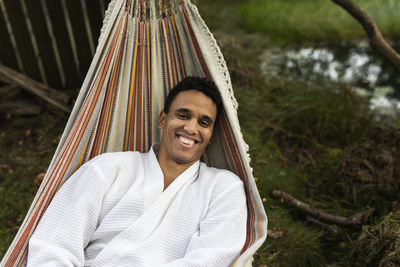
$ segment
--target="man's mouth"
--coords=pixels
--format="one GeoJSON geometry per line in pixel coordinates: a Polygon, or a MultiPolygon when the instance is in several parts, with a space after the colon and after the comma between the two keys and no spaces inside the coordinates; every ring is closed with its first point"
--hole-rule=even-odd
{"type": "Polygon", "coordinates": [[[187,148],[191,148],[194,147],[195,144],[199,142],[197,141],[196,140],[187,138],[180,135],[177,136],[179,141],[183,146],[187,148]]]}

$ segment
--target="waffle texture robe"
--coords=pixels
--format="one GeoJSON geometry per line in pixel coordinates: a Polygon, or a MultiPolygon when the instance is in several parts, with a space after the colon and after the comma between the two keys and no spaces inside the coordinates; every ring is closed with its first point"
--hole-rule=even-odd
{"type": "Polygon", "coordinates": [[[164,190],[163,174],[152,147],[148,153],[130,152],[120,152],[101,154],[85,164],[70,177],[57,193],[46,211],[29,243],[28,266],[168,266],[175,267],[202,266],[206,267],[217,266],[231,266],[239,255],[246,237],[246,220],[247,214],[245,193],[242,181],[234,174],[228,171],[207,167],[203,162],[196,162],[178,177],[164,190]]]}

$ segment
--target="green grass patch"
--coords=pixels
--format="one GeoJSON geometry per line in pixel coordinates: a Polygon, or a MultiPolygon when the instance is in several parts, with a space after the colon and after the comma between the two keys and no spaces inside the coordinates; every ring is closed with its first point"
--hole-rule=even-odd
{"type": "MultiPolygon", "coordinates": [[[[354,144],[372,128],[374,124],[363,101],[352,95],[339,85],[335,89],[312,85],[300,81],[295,83],[282,80],[267,84],[260,80],[250,89],[236,88],[235,94],[239,103],[239,115],[245,139],[249,143],[251,157],[258,188],[268,215],[269,221],[268,229],[274,233],[281,233],[281,237],[273,238],[269,237],[257,254],[256,264],[266,264],[270,266],[324,266],[325,262],[338,263],[345,261],[347,251],[338,247],[337,240],[328,240],[324,231],[317,226],[307,223],[305,216],[287,205],[271,198],[270,194],[273,189],[284,191],[329,213],[349,217],[359,210],[353,205],[351,193],[346,195],[335,176],[335,172],[344,150],[354,144]]],[[[341,235],[347,235],[346,230],[341,235]]]]}
{"type": "Polygon", "coordinates": [[[16,117],[10,118],[0,117],[0,151],[5,152],[0,154],[0,204],[0,226],[0,258],[2,258],[18,230],[22,222],[40,184],[40,175],[46,171],[59,140],[60,135],[66,122],[66,118],[65,114],[55,114],[44,112],[40,116],[30,117],[16,117]]]}
{"type": "Polygon", "coordinates": [[[260,264],[267,264],[267,266],[324,266],[326,262],[322,245],[320,239],[323,233],[317,229],[307,226],[302,222],[293,218],[284,208],[274,206],[266,205],[268,209],[269,229],[272,235],[278,233],[280,237],[268,237],[267,241],[260,249],[255,256],[255,261],[254,266],[258,266],[260,264]]]}
{"type": "MultiPolygon", "coordinates": [[[[239,8],[240,17],[243,24],[248,30],[265,33],[270,38],[272,42],[281,45],[291,43],[303,43],[320,41],[327,42],[333,42],[346,41],[354,39],[365,38],[366,34],[358,22],[339,6],[330,1],[300,0],[255,0],[242,4],[239,8]]],[[[400,35],[400,16],[397,15],[400,8],[400,2],[396,0],[384,0],[380,1],[370,0],[354,0],[377,24],[385,37],[393,39],[398,39],[400,35]]]]}
{"type": "Polygon", "coordinates": [[[255,256],[254,266],[261,264],[266,264],[270,266],[317,266],[325,262],[325,258],[321,244],[321,237],[323,233],[318,229],[308,226],[300,220],[281,202],[270,197],[270,192],[274,189],[279,189],[288,192],[302,198],[306,198],[307,192],[305,185],[306,176],[292,168],[285,167],[280,160],[279,152],[271,145],[260,143],[260,139],[253,132],[246,129],[244,132],[245,138],[250,146],[250,150],[255,179],[268,216],[268,227],[270,235],[255,256]]]}

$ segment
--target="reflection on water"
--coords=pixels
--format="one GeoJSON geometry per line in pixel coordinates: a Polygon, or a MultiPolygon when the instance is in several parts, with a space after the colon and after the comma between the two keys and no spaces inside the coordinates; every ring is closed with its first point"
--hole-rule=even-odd
{"type": "Polygon", "coordinates": [[[282,49],[276,48],[266,50],[262,55],[262,70],[266,78],[277,77],[284,77],[291,80],[297,80],[301,79],[311,82],[330,80],[344,82],[351,84],[359,94],[370,98],[371,109],[375,110],[382,116],[387,116],[396,118],[400,117],[400,76],[394,68],[379,55],[376,54],[369,46],[367,42],[359,42],[351,44],[317,47],[306,47],[294,49],[282,49]]]}

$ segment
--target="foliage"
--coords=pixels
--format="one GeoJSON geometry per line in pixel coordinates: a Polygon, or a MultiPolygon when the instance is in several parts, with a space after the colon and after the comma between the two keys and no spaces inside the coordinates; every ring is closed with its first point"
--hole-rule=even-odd
{"type": "MultiPolygon", "coordinates": [[[[366,36],[361,26],[345,11],[331,1],[297,0],[255,0],[244,3],[240,8],[240,17],[244,25],[248,30],[262,32],[268,35],[273,43],[278,44],[300,43],[311,42],[335,42],[362,38],[366,36]]],[[[385,0],[381,1],[369,0],[358,0],[353,1],[360,6],[377,24],[384,36],[397,40],[400,36],[400,19],[397,11],[400,7],[400,2],[396,0],[385,0]]]]}
{"type": "Polygon", "coordinates": [[[281,79],[266,83],[261,80],[250,90],[243,93],[243,97],[247,97],[246,104],[252,110],[242,116],[251,117],[252,128],[257,131],[257,134],[262,141],[267,144],[275,143],[279,148],[283,162],[295,165],[304,169],[308,167],[315,168],[319,158],[324,155],[334,161],[344,148],[352,145],[362,137],[366,135],[374,123],[368,108],[367,101],[355,95],[349,87],[342,84],[331,83],[319,84],[309,84],[303,81],[292,82],[281,79]]]}

